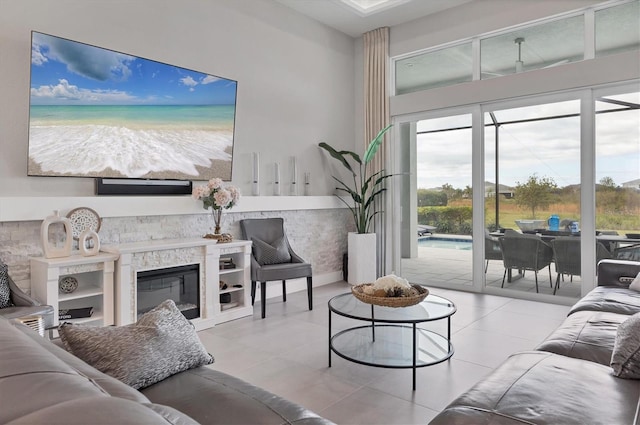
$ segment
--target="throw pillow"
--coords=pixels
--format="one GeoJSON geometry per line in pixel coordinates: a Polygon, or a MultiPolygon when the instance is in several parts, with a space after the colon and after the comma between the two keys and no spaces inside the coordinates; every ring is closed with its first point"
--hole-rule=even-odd
{"type": "Polygon", "coordinates": [[[630,289],[640,292],[640,271],[638,274],[632,282],[630,283],[629,288],[630,289]]]}
{"type": "Polygon", "coordinates": [[[9,284],[8,267],[5,263],[0,262],[0,308],[4,308],[12,306],[11,299],[11,293],[9,284]]]}
{"type": "Polygon", "coordinates": [[[291,262],[291,258],[288,247],[288,244],[285,236],[283,236],[270,244],[258,238],[252,237],[253,246],[252,250],[257,262],[262,265],[278,264],[283,263],[291,262]]]}
{"type": "Polygon", "coordinates": [[[213,358],[206,350],[200,341],[193,326],[182,314],[172,300],[167,300],[143,315],[136,323],[118,327],[96,327],[85,325],[65,323],[59,327],[60,338],[66,349],[95,368],[137,389],[149,386],[177,373],[203,365],[213,363],[213,358]]]}
{"type": "Polygon", "coordinates": [[[640,313],[636,313],[619,325],[616,336],[611,361],[611,366],[614,371],[614,375],[621,378],[636,379],[640,379],[640,313]]]}

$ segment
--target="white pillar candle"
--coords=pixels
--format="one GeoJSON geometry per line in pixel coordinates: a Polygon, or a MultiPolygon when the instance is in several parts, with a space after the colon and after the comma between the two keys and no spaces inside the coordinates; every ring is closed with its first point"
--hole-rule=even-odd
{"type": "Polygon", "coordinates": [[[291,184],[290,193],[293,197],[297,195],[297,161],[296,156],[292,157],[292,177],[291,184]]]}
{"type": "Polygon", "coordinates": [[[304,175],[304,195],[307,195],[307,197],[310,193],[310,172],[305,172],[304,175]]]}
{"type": "Polygon", "coordinates": [[[274,182],[274,195],[280,195],[280,173],[279,164],[277,161],[274,168],[275,169],[274,182]]]}
{"type": "Polygon", "coordinates": [[[258,183],[259,179],[259,153],[255,152],[253,154],[253,162],[252,179],[253,183],[258,183]]]}
{"type": "Polygon", "coordinates": [[[252,164],[252,194],[255,196],[259,196],[259,159],[259,153],[255,152],[252,155],[253,159],[252,164]]]}
{"type": "Polygon", "coordinates": [[[297,181],[297,160],[295,156],[293,157],[292,158],[292,165],[293,163],[292,170],[292,183],[294,183],[294,185],[297,181]]]}

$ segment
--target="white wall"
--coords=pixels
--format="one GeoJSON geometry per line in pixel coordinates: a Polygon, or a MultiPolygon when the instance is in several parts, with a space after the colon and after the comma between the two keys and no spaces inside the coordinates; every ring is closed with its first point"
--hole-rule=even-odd
{"type": "MultiPolygon", "coordinates": [[[[56,197],[93,196],[93,179],[26,177],[27,158],[30,32],[35,30],[237,80],[238,92],[233,172],[233,181],[244,194],[250,194],[250,156],[255,150],[261,154],[262,194],[272,193],[272,187],[266,177],[272,176],[273,162],[280,161],[282,177],[290,175],[289,158],[297,155],[299,173],[312,172],[312,195],[332,194],[334,185],[324,171],[325,161],[316,145],[321,139],[337,147],[352,149],[356,132],[354,89],[354,39],[268,0],[237,1],[233,0],[0,0],[0,162],[0,203],[6,197],[56,197]]],[[[288,193],[286,184],[281,193],[288,193]]]]}

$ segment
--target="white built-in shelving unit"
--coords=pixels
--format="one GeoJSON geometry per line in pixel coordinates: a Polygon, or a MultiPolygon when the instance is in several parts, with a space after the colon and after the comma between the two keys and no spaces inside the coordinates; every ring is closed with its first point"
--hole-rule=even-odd
{"type": "Polygon", "coordinates": [[[106,326],[114,324],[114,265],[118,256],[110,253],[100,253],[94,256],[83,256],[76,253],[68,257],[56,258],[33,257],[30,259],[32,290],[32,295],[41,303],[53,306],[55,311],[54,324],[59,325],[58,315],[60,309],[67,309],[93,307],[93,314],[89,317],[63,320],[70,322],[106,326]],[[77,289],[69,293],[61,292],[59,288],[59,279],[67,276],[75,278],[78,283],[77,289]]]}

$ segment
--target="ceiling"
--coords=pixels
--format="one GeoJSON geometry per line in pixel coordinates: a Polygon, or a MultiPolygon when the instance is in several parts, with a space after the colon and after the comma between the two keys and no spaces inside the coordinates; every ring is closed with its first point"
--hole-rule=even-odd
{"type": "Polygon", "coordinates": [[[397,25],[467,3],[474,0],[389,0],[385,3],[379,4],[378,0],[363,0],[359,1],[351,0],[276,0],[281,4],[313,19],[336,29],[353,37],[360,37],[363,33],[380,27],[397,25]],[[377,5],[367,11],[357,7],[357,2],[366,6],[367,2],[377,5]],[[350,5],[356,2],[356,6],[350,5]]]}

